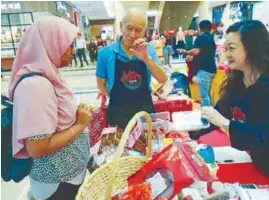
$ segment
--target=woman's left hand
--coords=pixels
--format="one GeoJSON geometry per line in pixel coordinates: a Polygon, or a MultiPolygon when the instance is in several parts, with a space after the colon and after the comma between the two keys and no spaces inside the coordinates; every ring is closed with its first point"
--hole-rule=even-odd
{"type": "Polygon", "coordinates": [[[213,107],[209,107],[210,106],[206,107],[202,107],[201,112],[202,118],[207,119],[208,121],[216,126],[221,127],[219,128],[224,128],[229,124],[229,120],[222,115],[215,109],[213,107]]]}

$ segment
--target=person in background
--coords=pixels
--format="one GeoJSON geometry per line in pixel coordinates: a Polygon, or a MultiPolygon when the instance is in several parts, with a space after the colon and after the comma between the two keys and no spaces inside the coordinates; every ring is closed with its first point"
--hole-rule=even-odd
{"type": "MultiPolygon", "coordinates": [[[[77,62],[76,55],[75,53],[72,57],[72,58],[69,65],[71,67],[73,67],[73,59],[75,62],[75,67],[77,67],[77,62]]],[[[75,45],[76,41],[74,41],[74,50],[76,46],[76,43],[75,45]]]]}
{"type": "Polygon", "coordinates": [[[166,65],[167,65],[172,68],[172,56],[174,53],[173,49],[171,45],[172,44],[168,42],[170,41],[166,40],[167,39],[163,36],[161,36],[163,41],[164,41],[165,44],[163,49],[163,53],[165,64],[166,65]]]}
{"type": "Polygon", "coordinates": [[[211,31],[212,23],[208,20],[204,20],[199,23],[200,34],[195,41],[194,48],[188,51],[183,49],[179,49],[178,52],[181,54],[185,54],[189,56],[193,56],[193,60],[192,69],[194,76],[192,80],[193,81],[198,83],[200,95],[202,103],[202,106],[211,106],[210,92],[211,84],[216,72],[216,65],[215,61],[216,45],[213,38],[210,32],[211,31]]]}
{"type": "Polygon", "coordinates": [[[95,39],[93,38],[91,38],[90,43],[88,46],[89,54],[92,64],[94,64],[95,61],[97,61],[97,57],[98,51],[96,43],[95,44],[95,39]]]}
{"type": "Polygon", "coordinates": [[[77,54],[79,58],[81,65],[81,67],[83,67],[83,63],[82,58],[83,56],[83,60],[87,63],[85,64],[89,65],[88,61],[87,61],[85,52],[86,46],[86,41],[81,37],[81,33],[78,33],[77,35],[76,42],[76,46],[77,54]]]}
{"type": "Polygon", "coordinates": [[[77,32],[77,28],[73,25],[64,19],[56,17],[50,17],[49,19],[43,20],[30,26],[24,34],[20,42],[12,69],[9,85],[9,99],[14,102],[13,113],[13,153],[15,158],[19,159],[33,157],[33,165],[29,176],[30,182],[30,190],[28,194],[29,199],[42,200],[74,200],[78,190],[84,179],[86,172],[86,167],[90,157],[89,142],[89,134],[86,128],[91,120],[91,108],[84,104],[80,104],[77,108],[72,92],[68,88],[59,71],[59,69],[68,65],[75,53],[74,44],[77,32]],[[31,73],[40,73],[42,76],[34,76],[23,79],[17,86],[17,84],[21,77],[31,73]]]}
{"type": "Polygon", "coordinates": [[[166,73],[160,68],[161,64],[152,45],[147,43],[143,39],[147,25],[147,17],[144,11],[138,8],[130,8],[124,16],[121,25],[122,37],[113,44],[102,49],[99,53],[97,61],[97,68],[96,73],[98,89],[110,97],[109,106],[107,112],[107,119],[109,124],[114,126],[116,125],[121,128],[124,129],[131,118],[139,111],[146,111],[150,113],[154,112],[153,104],[151,94],[151,89],[150,85],[151,81],[151,74],[159,83],[165,83],[167,79],[166,73]]]}
{"type": "Polygon", "coordinates": [[[230,140],[233,147],[245,151],[249,151],[252,160],[256,167],[269,178],[269,161],[268,157],[269,153],[269,74],[269,34],[262,22],[255,20],[236,22],[227,29],[227,37],[226,44],[227,52],[226,54],[231,71],[221,88],[221,97],[215,108],[211,107],[206,107],[202,108],[202,117],[206,119],[211,123],[211,128],[191,133],[190,134],[193,139],[197,139],[201,136],[210,132],[219,127],[229,131],[230,140]],[[253,40],[253,38],[259,38],[259,40],[253,40]]]}
{"type": "Polygon", "coordinates": [[[98,51],[104,47],[105,45],[104,41],[100,38],[102,37],[100,35],[97,39],[97,45],[98,51]]]}

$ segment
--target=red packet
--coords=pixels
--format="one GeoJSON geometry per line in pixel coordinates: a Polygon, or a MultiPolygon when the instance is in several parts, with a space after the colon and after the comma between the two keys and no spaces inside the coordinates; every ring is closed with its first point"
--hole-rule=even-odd
{"type": "Polygon", "coordinates": [[[122,194],[116,195],[112,197],[112,200],[152,200],[152,194],[151,187],[149,183],[143,183],[141,184],[133,185],[129,187],[128,186],[128,191],[122,194]]]}
{"type": "Polygon", "coordinates": [[[216,178],[212,176],[209,170],[206,165],[196,152],[186,143],[179,140],[177,140],[172,144],[167,147],[158,154],[152,158],[152,160],[147,163],[138,171],[128,179],[128,185],[139,184],[144,182],[154,173],[159,172],[163,175],[164,170],[169,173],[172,174],[172,178],[169,178],[172,184],[168,185],[168,189],[161,194],[158,198],[163,197],[167,198],[169,200],[179,193],[182,189],[187,187],[194,183],[194,180],[211,181],[216,180],[216,178]]]}
{"type": "Polygon", "coordinates": [[[154,107],[157,113],[158,112],[164,112],[168,111],[170,114],[170,118],[172,122],[172,114],[173,112],[188,111],[192,111],[193,109],[193,105],[191,101],[189,100],[171,100],[167,101],[159,101],[154,103],[154,107]]]}
{"type": "Polygon", "coordinates": [[[134,146],[138,139],[141,135],[143,131],[139,124],[137,124],[135,128],[132,131],[128,138],[126,143],[126,147],[131,148],[134,146]]]}
{"type": "Polygon", "coordinates": [[[169,133],[167,137],[168,138],[177,139],[178,138],[184,141],[190,140],[189,134],[184,132],[175,132],[173,131],[169,133]]]}
{"type": "Polygon", "coordinates": [[[145,164],[145,166],[138,171],[128,179],[128,184],[130,185],[142,183],[148,178],[149,174],[152,174],[152,172],[157,171],[161,169],[165,169],[169,171],[173,174],[173,189],[171,193],[167,199],[169,200],[179,193],[182,189],[183,188],[187,187],[193,183],[194,183],[194,181],[193,177],[189,175],[186,171],[182,162],[180,153],[173,148],[173,145],[170,145],[154,157],[153,158],[152,160],[145,164]]]}
{"type": "Polygon", "coordinates": [[[90,147],[92,147],[101,140],[101,134],[104,128],[107,127],[108,124],[106,118],[106,110],[107,106],[105,105],[106,101],[107,98],[105,94],[100,94],[99,93],[98,98],[101,97],[101,104],[100,109],[92,113],[92,120],[88,127],[90,136],[90,147]]]}

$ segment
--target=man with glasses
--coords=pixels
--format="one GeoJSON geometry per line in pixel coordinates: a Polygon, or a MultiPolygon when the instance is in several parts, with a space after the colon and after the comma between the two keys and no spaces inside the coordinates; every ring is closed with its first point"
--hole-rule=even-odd
{"type": "Polygon", "coordinates": [[[107,120],[110,125],[116,125],[123,129],[134,114],[142,110],[150,113],[154,112],[153,104],[151,96],[151,90],[150,86],[151,80],[151,74],[158,82],[163,83],[167,81],[166,73],[160,68],[161,64],[158,58],[153,46],[145,42],[143,38],[147,24],[147,17],[144,11],[138,8],[131,8],[125,15],[120,25],[121,26],[122,36],[113,44],[102,49],[98,55],[96,75],[98,88],[110,97],[109,106],[107,113],[107,120]]]}

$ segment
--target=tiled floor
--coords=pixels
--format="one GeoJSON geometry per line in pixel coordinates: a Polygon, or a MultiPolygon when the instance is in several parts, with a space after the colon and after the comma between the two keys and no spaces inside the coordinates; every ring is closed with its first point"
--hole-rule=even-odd
{"type": "MultiPolygon", "coordinates": [[[[92,65],[87,67],[82,68],[76,67],[61,69],[61,73],[65,79],[69,87],[75,95],[76,100],[77,98],[77,103],[88,103],[98,105],[101,103],[96,99],[98,92],[95,75],[95,66],[92,65]]],[[[2,192],[1,195],[1,200],[27,200],[26,194],[28,190],[29,186],[29,179],[27,178],[20,183],[16,183],[12,182],[10,183],[2,182],[1,185],[2,192]]],[[[10,76],[10,72],[3,72],[4,78],[1,82],[1,94],[7,94],[8,88],[8,80],[10,76]]],[[[177,60],[173,60],[172,65],[174,70],[179,71],[185,74],[185,62],[177,60]]]]}

